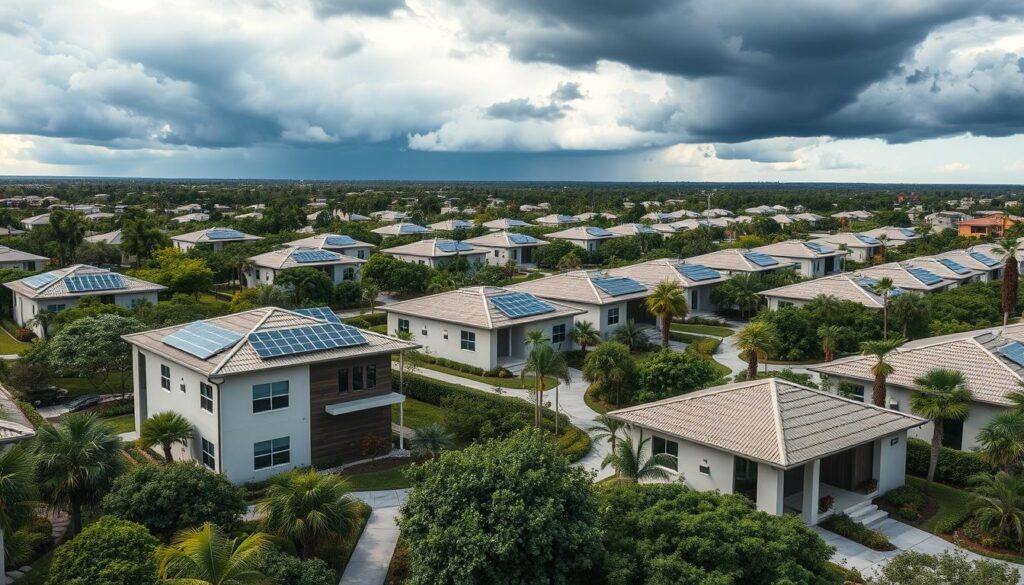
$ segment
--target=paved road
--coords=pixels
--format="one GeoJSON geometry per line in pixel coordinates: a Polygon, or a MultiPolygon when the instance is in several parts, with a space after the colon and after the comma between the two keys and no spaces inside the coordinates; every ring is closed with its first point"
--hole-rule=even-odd
{"type": "Polygon", "coordinates": [[[385,490],[381,491],[359,492],[352,494],[370,505],[373,510],[365,528],[350,558],[339,585],[380,585],[385,581],[388,569],[399,535],[397,521],[400,507],[407,497],[408,490],[385,490]]]}

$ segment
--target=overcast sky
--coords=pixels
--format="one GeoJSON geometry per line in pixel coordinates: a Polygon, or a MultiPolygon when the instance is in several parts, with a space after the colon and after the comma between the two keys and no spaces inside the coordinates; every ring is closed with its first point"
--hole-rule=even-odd
{"type": "Polygon", "coordinates": [[[1024,183],[1024,3],[1017,0],[165,0],[1,0],[0,5],[0,174],[290,178],[409,179],[815,181],[1024,183]]]}

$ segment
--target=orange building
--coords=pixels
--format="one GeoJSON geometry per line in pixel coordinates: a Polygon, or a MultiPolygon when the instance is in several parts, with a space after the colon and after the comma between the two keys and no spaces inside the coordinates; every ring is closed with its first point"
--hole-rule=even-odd
{"type": "Polygon", "coordinates": [[[1015,224],[1014,220],[1005,214],[995,214],[991,215],[959,222],[958,231],[960,236],[972,238],[979,238],[987,236],[1001,237],[1004,231],[1015,224]]]}

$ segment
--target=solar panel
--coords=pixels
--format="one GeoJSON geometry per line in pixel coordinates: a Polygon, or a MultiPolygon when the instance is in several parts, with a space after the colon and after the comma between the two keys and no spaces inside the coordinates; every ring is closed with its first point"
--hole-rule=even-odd
{"type": "Polygon", "coordinates": [[[677,266],[677,270],[689,279],[695,281],[701,281],[713,279],[720,277],[720,273],[703,265],[697,264],[683,264],[677,266]]]}
{"type": "Polygon", "coordinates": [[[248,335],[248,343],[262,359],[366,344],[366,340],[357,328],[342,324],[329,323],[321,325],[314,325],[275,330],[253,332],[248,335]]]}
{"type": "Polygon", "coordinates": [[[291,253],[291,258],[298,263],[324,262],[338,259],[339,255],[333,252],[322,250],[298,250],[291,253]]]}
{"type": "Polygon", "coordinates": [[[56,280],[58,275],[49,272],[40,274],[25,278],[22,282],[33,289],[37,289],[56,280]]]}
{"type": "Polygon", "coordinates": [[[103,273],[99,274],[88,274],[69,277],[65,278],[65,284],[70,292],[83,292],[103,290],[121,289],[126,288],[126,284],[122,276],[118,274],[108,273],[103,273]]]}
{"type": "Polygon", "coordinates": [[[325,238],[325,244],[332,246],[348,246],[353,245],[357,242],[351,237],[346,235],[330,235],[325,238]]]}
{"type": "Polygon", "coordinates": [[[513,219],[506,219],[502,220],[506,226],[511,227],[523,227],[530,225],[526,222],[521,220],[513,219]]]}
{"type": "Polygon", "coordinates": [[[644,292],[648,289],[645,286],[630,278],[624,277],[597,277],[591,279],[594,285],[613,297],[629,294],[644,292]]]}
{"type": "Polygon", "coordinates": [[[539,242],[539,240],[530,235],[522,234],[509,234],[508,236],[510,241],[516,244],[530,244],[539,242]]]}
{"type": "Polygon", "coordinates": [[[439,240],[436,244],[437,248],[446,253],[468,252],[473,250],[472,245],[461,242],[448,240],[439,240]]]}
{"type": "Polygon", "coordinates": [[[917,234],[914,229],[908,228],[899,228],[899,230],[904,236],[909,237],[913,237],[917,235],[917,234]]]}
{"type": "Polygon", "coordinates": [[[992,258],[991,257],[979,252],[972,252],[968,252],[971,257],[987,266],[992,267],[998,265],[999,261],[992,258]]]}
{"type": "Polygon", "coordinates": [[[194,322],[165,337],[163,343],[186,352],[201,359],[207,359],[233,345],[241,339],[241,334],[218,326],[203,322],[194,322]]]}
{"type": "Polygon", "coordinates": [[[649,226],[642,224],[632,224],[637,233],[644,234],[653,234],[658,232],[649,226]]]}
{"type": "Polygon", "coordinates": [[[971,271],[967,269],[958,263],[953,260],[945,258],[939,258],[938,262],[942,264],[955,273],[962,275],[969,274],[971,271]]]}
{"type": "Polygon", "coordinates": [[[236,230],[224,229],[210,229],[206,234],[209,239],[219,240],[224,239],[232,239],[243,238],[244,234],[236,230]]]}
{"type": "Polygon", "coordinates": [[[517,318],[547,313],[555,310],[554,306],[537,298],[532,295],[525,293],[509,293],[490,297],[490,301],[497,309],[510,318],[517,318]]]}
{"type": "Polygon", "coordinates": [[[429,231],[425,228],[415,224],[405,224],[399,226],[399,233],[406,234],[421,233],[425,233],[429,231]]]}
{"type": "Polygon", "coordinates": [[[1013,341],[999,349],[998,352],[1011,361],[1020,366],[1024,366],[1024,344],[1016,341],[1013,341]]]}
{"type": "Polygon", "coordinates": [[[881,241],[871,236],[863,234],[854,234],[854,236],[862,242],[869,245],[881,245],[881,241]]]}
{"type": "Polygon", "coordinates": [[[293,312],[334,323],[342,323],[341,319],[328,307],[316,307],[312,308],[297,309],[293,312]]]}
{"type": "Polygon", "coordinates": [[[874,292],[873,289],[879,284],[879,280],[869,277],[860,277],[854,279],[857,284],[866,289],[868,289],[874,292]]]}
{"type": "Polygon", "coordinates": [[[451,225],[455,228],[459,228],[468,229],[473,227],[473,223],[466,220],[457,219],[451,221],[451,225]]]}
{"type": "Polygon", "coordinates": [[[756,264],[763,267],[778,265],[778,261],[770,256],[759,252],[750,251],[743,254],[747,259],[756,264]]]}
{"type": "Polygon", "coordinates": [[[607,230],[602,228],[594,227],[586,227],[586,232],[590,235],[596,237],[610,237],[614,235],[607,230]]]}
{"type": "Polygon", "coordinates": [[[558,214],[556,217],[558,222],[563,223],[574,223],[579,220],[572,216],[558,214]]]}
{"type": "Polygon", "coordinates": [[[820,243],[814,242],[804,242],[805,246],[815,252],[821,254],[827,254],[831,253],[835,250],[830,247],[820,243]]]}
{"type": "Polygon", "coordinates": [[[942,282],[942,278],[923,268],[917,267],[910,267],[906,270],[924,285],[933,285],[942,282]]]}

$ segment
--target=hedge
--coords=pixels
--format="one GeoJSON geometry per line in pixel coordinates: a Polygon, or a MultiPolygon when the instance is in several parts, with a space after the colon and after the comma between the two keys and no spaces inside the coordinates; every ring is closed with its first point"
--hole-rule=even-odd
{"type": "MultiPolygon", "coordinates": [[[[976,452],[964,451],[943,447],[940,453],[935,478],[938,482],[961,487],[969,485],[968,479],[973,475],[979,473],[995,473],[996,469],[984,461],[976,452]]],[[[909,438],[907,448],[907,472],[914,476],[927,477],[930,455],[930,443],[919,439],[909,438]]]]}
{"type": "Polygon", "coordinates": [[[819,525],[828,530],[877,551],[891,551],[897,548],[882,534],[873,530],[841,513],[830,516],[823,521],[819,525]]]}
{"type": "Polygon", "coordinates": [[[383,311],[375,311],[373,314],[365,313],[358,316],[348,318],[343,320],[347,324],[353,320],[359,319],[365,321],[370,326],[387,325],[387,313],[383,311]]]}
{"type": "Polygon", "coordinates": [[[463,373],[481,377],[502,378],[510,379],[516,377],[507,370],[499,367],[494,370],[488,370],[460,362],[419,352],[411,351],[407,353],[407,357],[414,362],[436,365],[463,373]]]}
{"type": "Polygon", "coordinates": [[[38,429],[49,424],[39,412],[38,412],[34,406],[28,402],[16,399],[15,402],[25,416],[35,429],[38,429]]]}
{"type": "MultiPolygon", "coordinates": [[[[437,406],[442,406],[446,403],[459,405],[465,407],[475,402],[483,404],[489,409],[498,412],[504,411],[509,414],[508,419],[533,420],[533,406],[519,398],[495,395],[458,385],[440,381],[416,374],[405,373],[404,393],[408,397],[437,406]]],[[[556,440],[556,444],[562,453],[572,461],[578,461],[590,451],[590,438],[588,434],[570,423],[564,413],[559,420],[559,426],[563,433],[556,440]]],[[[553,429],[555,413],[548,409],[544,409],[543,414],[546,428],[553,429]]],[[[394,388],[398,392],[398,379],[393,379],[394,388]]],[[[502,421],[495,421],[499,426],[502,421]]]]}

